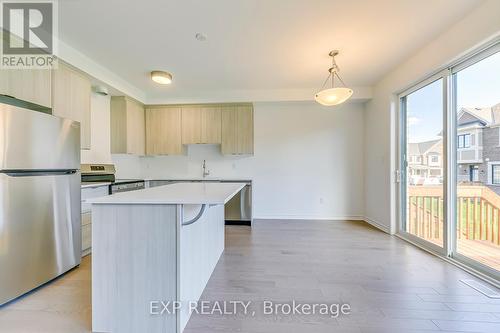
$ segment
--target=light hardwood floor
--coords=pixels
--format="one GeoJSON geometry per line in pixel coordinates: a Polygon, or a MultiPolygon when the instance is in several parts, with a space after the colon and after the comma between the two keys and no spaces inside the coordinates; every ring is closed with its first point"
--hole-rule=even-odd
{"type": "MultiPolygon", "coordinates": [[[[234,226],[226,227],[226,248],[202,296],[202,300],[251,300],[253,309],[258,313],[254,316],[234,315],[193,315],[184,333],[247,332],[257,333],[334,332],[500,332],[500,300],[489,299],[459,281],[464,278],[473,279],[469,274],[397,238],[389,236],[362,222],[296,221],[262,221],[255,221],[253,228],[234,226]],[[352,314],[335,319],[325,316],[266,316],[259,313],[262,301],[289,302],[294,299],[300,302],[349,303],[352,308],[352,314]]],[[[80,267],[52,283],[0,309],[0,332],[90,332],[90,260],[87,256],[80,267]]]]}

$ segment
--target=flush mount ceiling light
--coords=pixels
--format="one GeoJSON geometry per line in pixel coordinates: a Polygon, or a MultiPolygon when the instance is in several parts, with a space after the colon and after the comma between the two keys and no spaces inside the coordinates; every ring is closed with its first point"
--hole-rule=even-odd
{"type": "Polygon", "coordinates": [[[321,89],[315,96],[315,100],[319,103],[326,106],[332,106],[340,104],[344,102],[350,98],[353,93],[353,89],[347,88],[344,82],[338,74],[339,70],[335,60],[335,56],[339,54],[339,51],[333,49],[329,54],[332,58],[332,67],[329,68],[329,74],[323,85],[321,89]],[[344,87],[334,87],[335,81],[335,77],[337,77],[343,86],[344,87]],[[323,89],[330,78],[331,78],[331,88],[323,89]]]}
{"type": "Polygon", "coordinates": [[[168,84],[170,84],[172,81],[172,76],[170,73],[163,71],[152,71],[151,74],[151,78],[154,82],[165,85],[168,84]]]}

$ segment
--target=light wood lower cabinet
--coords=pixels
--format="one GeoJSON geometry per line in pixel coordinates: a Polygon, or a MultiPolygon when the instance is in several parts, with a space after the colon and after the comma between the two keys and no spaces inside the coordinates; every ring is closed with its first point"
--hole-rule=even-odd
{"type": "Polygon", "coordinates": [[[111,97],[111,153],[145,155],[145,114],[143,105],[127,97],[121,96],[111,97]]]}
{"type": "Polygon", "coordinates": [[[177,106],[173,107],[164,107],[146,108],[146,155],[178,155],[183,153],[182,140],[181,107],[177,106]]]}
{"type": "Polygon", "coordinates": [[[222,139],[221,150],[223,154],[232,155],[252,155],[254,152],[254,144],[253,107],[250,105],[236,105],[234,106],[226,106],[222,107],[222,115],[221,119],[222,131],[222,139]]]}
{"type": "Polygon", "coordinates": [[[53,70],[52,89],[52,113],[54,115],[80,122],[81,140],[81,149],[90,149],[91,145],[90,116],[91,83],[88,77],[60,61],[59,60],[58,68],[53,70]]]}
{"type": "Polygon", "coordinates": [[[95,198],[109,195],[107,184],[106,186],[90,187],[82,188],[81,193],[81,235],[82,257],[91,253],[92,241],[92,224],[91,205],[85,201],[88,199],[95,198]]]}
{"type": "Polygon", "coordinates": [[[82,221],[81,233],[82,239],[82,256],[84,256],[90,253],[91,251],[92,241],[91,234],[92,228],[91,217],[91,213],[89,212],[81,215],[82,221]]]}

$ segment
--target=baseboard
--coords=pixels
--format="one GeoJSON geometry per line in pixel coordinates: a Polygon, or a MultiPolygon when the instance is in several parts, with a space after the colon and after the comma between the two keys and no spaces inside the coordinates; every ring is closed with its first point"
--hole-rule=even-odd
{"type": "Polygon", "coordinates": [[[365,222],[382,231],[388,234],[392,234],[390,233],[390,229],[389,227],[369,218],[365,216],[363,219],[365,222]]]}
{"type": "Polygon", "coordinates": [[[267,216],[254,216],[254,220],[260,219],[261,220],[318,220],[325,221],[329,220],[334,221],[351,220],[360,221],[364,221],[364,217],[360,215],[344,216],[329,216],[325,217],[300,215],[275,215],[267,216]]]}
{"type": "Polygon", "coordinates": [[[383,224],[369,218],[365,216],[356,215],[344,216],[338,217],[340,216],[320,217],[316,216],[294,215],[273,215],[271,216],[260,216],[254,217],[254,220],[294,220],[329,221],[343,221],[347,220],[354,221],[363,221],[384,232],[391,235],[390,228],[383,224]]]}

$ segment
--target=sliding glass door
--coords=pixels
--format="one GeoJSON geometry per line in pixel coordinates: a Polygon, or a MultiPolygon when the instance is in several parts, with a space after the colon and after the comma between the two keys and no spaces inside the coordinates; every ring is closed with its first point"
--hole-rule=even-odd
{"type": "Polygon", "coordinates": [[[456,239],[455,246],[452,250],[452,256],[483,269],[500,272],[500,52],[494,49],[490,50],[452,69],[451,74],[454,90],[454,107],[456,114],[456,133],[457,137],[456,154],[456,192],[457,206],[455,235],[456,239]]]}
{"type": "Polygon", "coordinates": [[[469,57],[400,94],[399,131],[399,191],[400,213],[399,234],[403,237],[433,251],[448,257],[496,279],[500,279],[500,43],[493,45],[469,57]]]}
{"type": "Polygon", "coordinates": [[[404,200],[404,219],[401,231],[416,240],[432,244],[443,249],[444,214],[445,210],[444,193],[444,173],[443,138],[444,129],[443,124],[443,95],[444,79],[440,77],[426,81],[405,94],[401,99],[403,139],[402,154],[404,189],[405,195],[404,200]]]}

